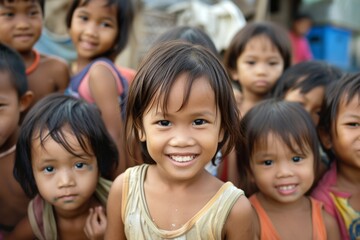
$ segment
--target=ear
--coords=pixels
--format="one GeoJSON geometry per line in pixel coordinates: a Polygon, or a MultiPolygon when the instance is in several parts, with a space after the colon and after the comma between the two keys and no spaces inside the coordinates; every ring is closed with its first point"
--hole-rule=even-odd
{"type": "Polygon", "coordinates": [[[239,80],[239,76],[237,70],[236,69],[234,70],[230,70],[230,76],[232,80],[237,81],[239,80]]]}
{"type": "Polygon", "coordinates": [[[225,136],[224,129],[221,129],[219,133],[218,143],[222,142],[224,139],[224,134],[225,136]]]}
{"type": "Polygon", "coordinates": [[[20,112],[25,112],[23,111],[27,110],[33,101],[34,97],[34,95],[32,91],[28,91],[20,97],[20,112]]]}
{"type": "Polygon", "coordinates": [[[139,139],[141,142],[145,142],[146,140],[146,135],[144,131],[139,128],[138,131],[138,135],[139,139]]]}
{"type": "Polygon", "coordinates": [[[331,149],[332,145],[331,136],[328,130],[327,132],[324,128],[318,128],[318,133],[320,140],[322,144],[327,150],[331,149]]]}

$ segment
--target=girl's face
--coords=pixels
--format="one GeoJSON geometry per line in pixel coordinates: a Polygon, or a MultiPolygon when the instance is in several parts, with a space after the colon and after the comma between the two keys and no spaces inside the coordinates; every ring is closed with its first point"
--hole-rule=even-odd
{"type": "Polygon", "coordinates": [[[305,94],[301,93],[301,89],[300,88],[294,89],[290,89],[285,95],[284,100],[292,102],[296,102],[300,103],[311,116],[312,119],[316,127],[319,121],[319,113],[321,109],[322,103],[324,96],[325,92],[325,88],[323,86],[319,86],[314,88],[305,94]]]}
{"type": "Polygon", "coordinates": [[[356,96],[347,104],[343,101],[340,102],[336,119],[336,123],[332,127],[331,141],[332,147],[337,158],[340,160],[339,163],[350,167],[355,169],[360,170],[360,96],[356,96]]]}
{"type": "Polygon", "coordinates": [[[55,141],[50,137],[45,138],[42,147],[38,136],[33,141],[31,154],[32,160],[32,167],[34,176],[40,195],[47,201],[55,207],[57,213],[76,213],[85,211],[89,208],[91,200],[96,188],[99,176],[99,173],[96,156],[87,154],[81,147],[75,136],[69,131],[64,130],[64,137],[74,150],[81,158],[73,155],[66,150],[63,146],[55,141]]]}
{"type": "Polygon", "coordinates": [[[74,11],[70,28],[70,35],[77,51],[78,57],[79,58],[90,60],[103,54],[110,50],[114,47],[116,38],[118,33],[117,12],[116,5],[106,6],[106,0],[92,0],[85,5],[81,5],[82,3],[74,11]]]}
{"type": "Polygon", "coordinates": [[[150,155],[166,177],[182,181],[199,177],[205,166],[213,157],[216,153],[219,142],[223,140],[223,133],[221,129],[221,124],[220,113],[215,103],[215,95],[206,77],[200,77],[193,83],[187,104],[179,110],[183,102],[188,75],[184,74],[179,76],[172,87],[167,104],[167,114],[162,113],[162,104],[158,109],[156,101],[143,115],[143,122],[144,130],[139,133],[140,140],[146,142],[147,148],[150,155]]]}
{"type": "Polygon", "coordinates": [[[34,45],[39,38],[41,34],[42,26],[42,11],[40,5],[37,1],[24,1],[26,0],[7,1],[5,0],[3,4],[0,4],[0,42],[7,44],[15,49],[21,53],[22,52],[31,51],[34,45]]]}
{"type": "Polygon", "coordinates": [[[251,158],[250,167],[254,181],[262,195],[270,201],[278,203],[292,203],[300,199],[312,186],[314,179],[314,158],[313,154],[309,149],[308,153],[302,153],[299,148],[296,152],[291,151],[280,137],[279,137],[271,133],[267,137],[265,146],[257,146],[251,158]]]}
{"type": "Polygon", "coordinates": [[[267,36],[261,35],[252,38],[246,45],[243,51],[237,60],[237,68],[236,72],[232,73],[232,77],[239,82],[242,87],[244,93],[249,92],[256,95],[262,96],[267,94],[272,88],[282,73],[284,68],[284,61],[278,49],[270,40],[267,36]]]}

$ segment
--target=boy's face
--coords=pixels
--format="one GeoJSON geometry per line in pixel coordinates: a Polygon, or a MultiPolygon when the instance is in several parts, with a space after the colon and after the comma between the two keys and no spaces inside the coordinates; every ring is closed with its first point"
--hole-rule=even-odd
{"type": "Polygon", "coordinates": [[[355,96],[347,105],[344,99],[340,102],[336,119],[336,123],[333,124],[331,132],[331,144],[335,154],[338,159],[340,164],[353,167],[360,170],[360,96],[355,96]]]}
{"type": "Polygon", "coordinates": [[[310,90],[309,92],[305,93],[301,93],[301,89],[300,88],[294,89],[289,90],[285,95],[284,100],[292,102],[296,102],[300,103],[311,116],[312,119],[315,125],[317,125],[319,121],[319,114],[324,96],[325,89],[323,86],[319,86],[310,90]]]}
{"type": "Polygon", "coordinates": [[[39,38],[41,34],[42,26],[42,11],[40,5],[37,1],[25,0],[16,0],[9,2],[8,0],[4,0],[4,4],[0,4],[0,42],[7,44],[15,49],[20,53],[30,51],[33,47],[36,42],[39,38]]]}
{"type": "Polygon", "coordinates": [[[21,105],[18,98],[18,94],[11,82],[10,75],[9,73],[0,70],[0,152],[6,150],[10,147],[16,143],[16,136],[20,114],[21,109],[21,105]]]}

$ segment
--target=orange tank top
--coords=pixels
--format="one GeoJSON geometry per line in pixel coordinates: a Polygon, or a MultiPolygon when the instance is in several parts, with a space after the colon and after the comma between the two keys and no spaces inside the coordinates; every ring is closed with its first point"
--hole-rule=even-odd
{"type": "MultiPolygon", "coordinates": [[[[265,240],[281,240],[281,239],[267,214],[261,205],[261,204],[257,198],[256,193],[249,198],[252,205],[255,209],[257,213],[260,223],[260,239],[265,240]]],[[[311,202],[312,216],[312,223],[313,235],[312,239],[321,240],[326,240],[327,238],[326,229],[322,214],[322,203],[310,197],[311,202]]]]}

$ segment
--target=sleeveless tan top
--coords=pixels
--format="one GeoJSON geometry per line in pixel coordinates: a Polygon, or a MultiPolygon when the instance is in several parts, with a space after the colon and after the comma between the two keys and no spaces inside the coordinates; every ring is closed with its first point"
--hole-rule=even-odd
{"type": "Polygon", "coordinates": [[[133,167],[126,170],[123,186],[122,199],[122,219],[124,224],[126,237],[130,240],[133,239],[137,240],[148,239],[156,240],[159,239],[174,239],[179,240],[192,239],[221,239],[223,227],[230,212],[237,199],[244,194],[243,191],[237,188],[230,182],[225,183],[201,210],[197,213],[186,223],[181,228],[174,230],[167,230],[159,229],[153,221],[149,213],[145,197],[144,188],[144,182],[147,169],[149,165],[145,164],[133,167]]]}

